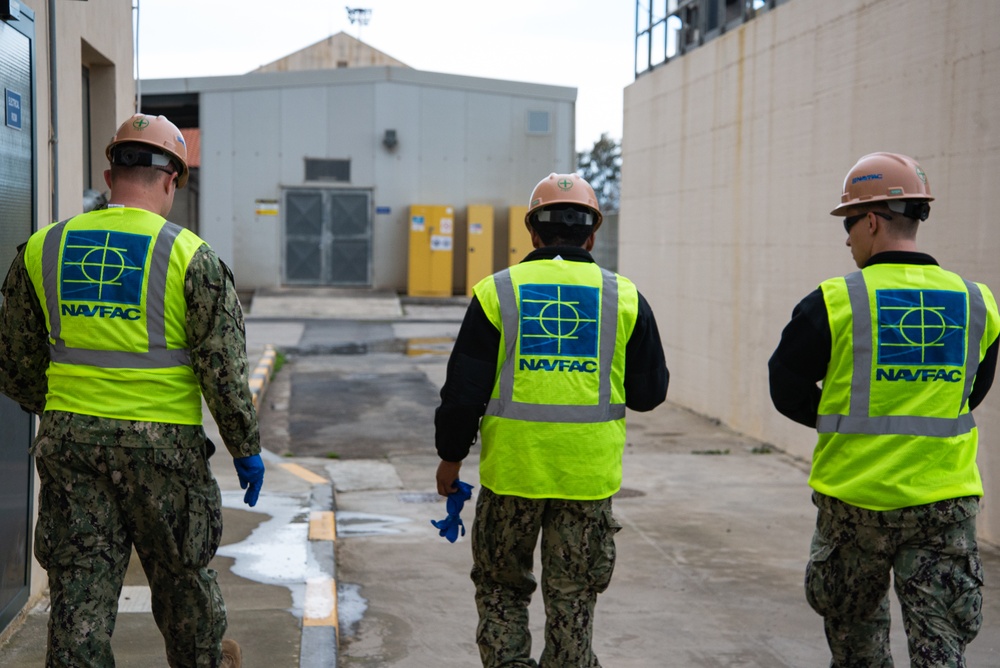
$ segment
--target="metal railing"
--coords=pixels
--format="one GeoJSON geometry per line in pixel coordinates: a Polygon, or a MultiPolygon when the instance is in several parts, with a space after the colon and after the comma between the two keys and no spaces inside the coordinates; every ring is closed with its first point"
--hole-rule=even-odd
{"type": "Polygon", "coordinates": [[[768,11],[789,0],[637,0],[636,7],[635,74],[636,78],[754,18],[757,14],[768,11]]]}

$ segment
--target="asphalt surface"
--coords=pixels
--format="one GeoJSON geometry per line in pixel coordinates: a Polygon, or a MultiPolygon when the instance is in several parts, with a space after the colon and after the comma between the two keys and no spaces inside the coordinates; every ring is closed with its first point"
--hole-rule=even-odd
{"type": "MultiPolygon", "coordinates": [[[[265,360],[267,343],[284,353],[284,366],[261,388],[260,416],[268,470],[260,502],[253,510],[244,506],[232,466],[217,454],[212,463],[225,496],[223,546],[214,562],[229,611],[230,635],[242,644],[246,667],[394,666],[419,668],[479,665],[468,537],[450,545],[429,523],[448,514],[435,490],[432,418],[450,347],[464,311],[464,300],[402,301],[390,294],[347,291],[277,290],[255,296],[248,318],[248,349],[253,359],[265,360]]],[[[806,604],[801,585],[815,515],[806,483],[808,465],[669,403],[648,414],[629,413],[624,488],[614,502],[615,515],[625,527],[617,536],[618,560],[612,584],[597,604],[594,647],[604,667],[808,667],[829,665],[821,620],[806,604]]],[[[132,563],[114,640],[118,667],[164,666],[162,643],[149,612],[143,573],[132,563]]],[[[989,546],[983,551],[987,577],[984,629],[966,654],[971,668],[1000,666],[1000,550],[989,546]]],[[[0,650],[0,667],[44,666],[46,602],[41,602],[0,650]]],[[[536,657],[540,654],[544,613],[539,592],[530,607],[536,657]]],[[[894,603],[893,651],[898,666],[908,663],[898,608],[894,603]]],[[[460,474],[478,489],[477,447],[460,474]]],[[[471,528],[474,502],[461,515],[471,528]]]]}

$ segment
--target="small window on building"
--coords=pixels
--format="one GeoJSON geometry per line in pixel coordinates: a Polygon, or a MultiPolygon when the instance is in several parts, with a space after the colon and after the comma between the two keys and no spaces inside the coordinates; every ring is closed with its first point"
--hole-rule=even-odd
{"type": "Polygon", "coordinates": [[[305,181],[320,181],[346,183],[350,183],[350,160],[340,159],[315,159],[305,158],[305,181]]]}
{"type": "Polygon", "coordinates": [[[336,64],[337,69],[338,68],[347,68],[349,65],[348,61],[344,60],[338,60],[336,64]]]}
{"type": "Polygon", "coordinates": [[[527,129],[528,134],[548,134],[550,131],[550,115],[548,111],[532,111],[528,110],[527,129]]]}

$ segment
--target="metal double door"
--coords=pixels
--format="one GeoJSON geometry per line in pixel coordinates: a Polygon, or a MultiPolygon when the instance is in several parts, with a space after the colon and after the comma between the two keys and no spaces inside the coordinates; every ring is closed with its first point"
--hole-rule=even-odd
{"type": "Polygon", "coordinates": [[[283,194],[284,228],[284,249],[283,282],[292,285],[339,286],[369,286],[371,282],[371,247],[372,195],[370,190],[323,189],[296,189],[285,189],[283,194]]]}

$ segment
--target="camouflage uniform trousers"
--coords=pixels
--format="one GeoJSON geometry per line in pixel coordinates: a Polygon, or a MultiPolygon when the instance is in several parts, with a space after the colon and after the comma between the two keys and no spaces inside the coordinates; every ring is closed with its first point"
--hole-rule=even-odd
{"type": "Polygon", "coordinates": [[[222,530],[221,493],[206,461],[214,447],[204,439],[200,448],[128,448],[76,443],[40,437],[33,448],[41,484],[39,517],[35,543],[35,556],[48,573],[51,603],[46,668],[107,668],[115,665],[110,642],[115,626],[118,602],[133,544],[151,587],[153,616],[165,640],[168,664],[173,668],[216,667],[221,664],[221,640],[227,625],[225,608],[214,570],[206,567],[218,548],[222,530]]]}
{"type": "Polygon", "coordinates": [[[816,492],[812,497],[819,510],[805,581],[807,601],[824,619],[825,632],[832,655],[831,668],[891,668],[889,590],[890,570],[901,607],[911,663],[911,667],[965,667],[964,648],[976,637],[981,625],[983,571],[976,538],[977,497],[968,497],[890,511],[872,511],[856,507],[816,492]]]}
{"type": "Polygon", "coordinates": [[[613,517],[611,498],[595,501],[577,501],[554,499],[535,499],[498,495],[484,487],[479,494],[472,534],[473,567],[471,576],[475,585],[479,623],[476,637],[484,667],[600,668],[591,646],[594,611],[597,595],[605,591],[611,580],[616,556],[614,535],[622,528],[613,517]],[[545,644],[539,663],[531,659],[531,636],[528,627],[528,606],[536,585],[533,569],[533,555],[541,531],[542,590],[546,613],[545,644]]]}

